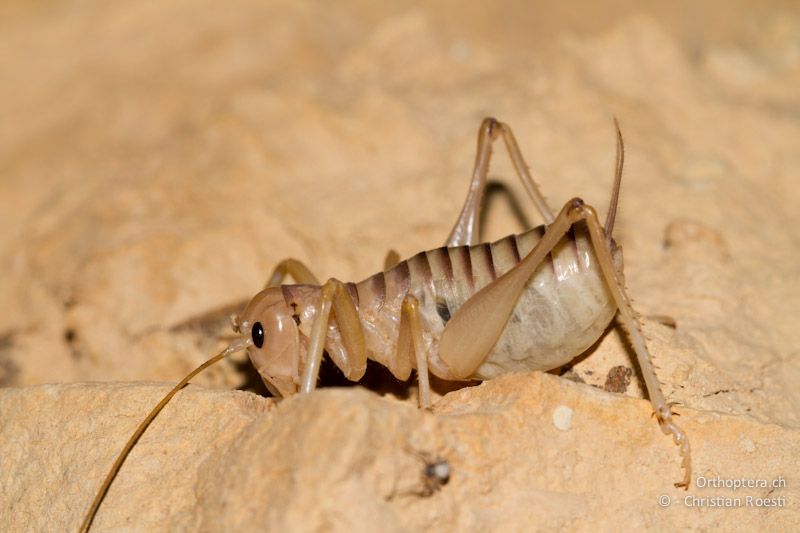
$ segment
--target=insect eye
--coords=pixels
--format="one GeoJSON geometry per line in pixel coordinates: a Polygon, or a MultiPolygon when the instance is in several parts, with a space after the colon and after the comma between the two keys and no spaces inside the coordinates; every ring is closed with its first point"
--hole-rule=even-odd
{"type": "Polygon", "coordinates": [[[262,348],[264,341],[264,331],[262,326],[260,322],[255,322],[252,328],[252,332],[251,333],[253,342],[257,348],[262,348]]]}

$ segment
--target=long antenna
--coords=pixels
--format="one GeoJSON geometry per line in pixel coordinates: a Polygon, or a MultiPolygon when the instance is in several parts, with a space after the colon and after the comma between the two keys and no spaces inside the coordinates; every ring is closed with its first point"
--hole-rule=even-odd
{"type": "Polygon", "coordinates": [[[80,529],[80,533],[87,533],[104,498],[110,486],[133,447],[153,420],[172,398],[175,394],[188,384],[191,379],[204,370],[231,354],[248,346],[252,341],[248,338],[240,338],[233,342],[225,349],[202,364],[186,376],[157,404],[140,424],[129,439],[117,458],[96,495],[92,504],[84,519],[80,529]]]}
{"type": "Polygon", "coordinates": [[[618,120],[614,116],[614,121],[617,137],[616,155],[615,178],[611,199],[604,228],[607,240],[611,239],[617,208],[618,201],[624,162],[624,143],[618,120]]]}

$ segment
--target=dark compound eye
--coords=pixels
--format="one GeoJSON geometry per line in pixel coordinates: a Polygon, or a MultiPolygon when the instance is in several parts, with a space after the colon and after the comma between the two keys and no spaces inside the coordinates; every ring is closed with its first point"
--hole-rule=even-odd
{"type": "Polygon", "coordinates": [[[257,348],[262,348],[264,341],[264,331],[262,326],[260,322],[255,322],[252,328],[252,338],[253,342],[257,348]]]}

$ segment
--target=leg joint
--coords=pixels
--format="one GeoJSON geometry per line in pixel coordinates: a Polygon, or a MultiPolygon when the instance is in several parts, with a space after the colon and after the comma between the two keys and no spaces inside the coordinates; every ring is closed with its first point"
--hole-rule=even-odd
{"type": "Polygon", "coordinates": [[[481,127],[481,131],[489,138],[493,140],[497,137],[497,135],[502,128],[503,124],[496,119],[492,117],[486,117],[483,121],[481,127]]]}
{"type": "Polygon", "coordinates": [[[591,218],[596,219],[597,215],[593,207],[587,204],[580,198],[576,197],[569,201],[566,208],[570,221],[574,222],[591,218]]]}
{"type": "Polygon", "coordinates": [[[582,210],[585,205],[584,201],[581,198],[575,197],[568,202],[570,212],[574,212],[582,210]]]}
{"type": "Polygon", "coordinates": [[[669,405],[663,405],[656,410],[656,417],[659,423],[663,425],[664,424],[671,422],[672,417],[672,413],[669,405]]]}
{"type": "Polygon", "coordinates": [[[334,293],[338,287],[342,286],[342,282],[334,278],[330,278],[321,288],[323,298],[331,299],[334,293]]]}
{"type": "Polygon", "coordinates": [[[585,218],[585,203],[581,198],[575,197],[567,202],[562,210],[561,214],[566,216],[570,223],[573,223],[584,218],[585,218]]]}

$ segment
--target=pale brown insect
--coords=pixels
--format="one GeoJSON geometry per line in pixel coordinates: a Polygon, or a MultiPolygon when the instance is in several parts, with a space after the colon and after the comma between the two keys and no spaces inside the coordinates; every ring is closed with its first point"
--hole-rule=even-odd
{"type": "Polygon", "coordinates": [[[488,379],[509,372],[557,369],[594,344],[618,310],[628,332],[656,416],[664,433],[672,435],[681,452],[684,477],[676,486],[689,487],[691,473],[689,440],[677,424],[660,388],[638,319],[623,286],[622,257],[612,235],[624,158],[623,140],[618,127],[615,181],[605,226],[601,226],[595,210],[578,198],[570,199],[555,216],[533,181],[509,126],[488,117],[480,127],[475,165],[467,199],[444,247],[422,252],[404,261],[390,252],[383,271],[358,283],[344,283],[332,278],[323,284],[298,260],[288,259],[278,265],[264,290],[256,294],[233,324],[238,337],[225,349],[185,377],[146,417],[119,455],[84,520],[82,531],[88,530],[105,493],[131,448],[164,405],[199,372],[234,352],[245,349],[269,390],[280,397],[314,391],[324,350],[348,379],[355,381],[364,376],[368,358],[384,366],[399,380],[407,380],[413,368],[417,370],[419,407],[430,406],[429,373],[445,380],[488,379]],[[492,243],[478,243],[479,221],[493,141],[502,136],[519,177],[546,224],[492,243]],[[297,284],[281,285],[288,274],[297,284]]]}

